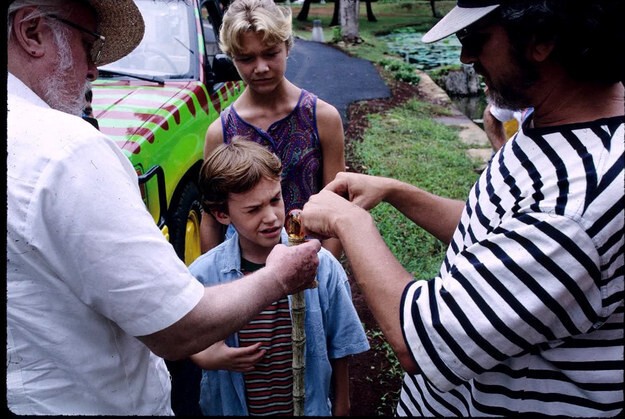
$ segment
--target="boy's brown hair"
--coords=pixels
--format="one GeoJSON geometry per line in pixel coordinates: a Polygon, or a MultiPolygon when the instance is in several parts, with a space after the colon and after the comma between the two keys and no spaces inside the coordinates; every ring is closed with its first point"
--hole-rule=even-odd
{"type": "Polygon", "coordinates": [[[212,210],[228,213],[228,199],[229,193],[243,193],[252,189],[264,178],[281,181],[282,163],[277,156],[262,145],[239,136],[235,136],[230,143],[220,144],[207,158],[200,169],[199,184],[202,206],[204,211],[212,214],[212,210]]]}

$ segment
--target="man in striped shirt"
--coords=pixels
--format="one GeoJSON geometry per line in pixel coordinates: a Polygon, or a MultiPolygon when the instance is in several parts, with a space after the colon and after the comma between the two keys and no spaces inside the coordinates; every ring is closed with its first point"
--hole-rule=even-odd
{"type": "Polygon", "coordinates": [[[615,416],[623,411],[624,166],[624,70],[622,18],[623,0],[572,1],[568,0],[458,0],[458,5],[422,38],[431,43],[456,33],[462,44],[461,61],[472,66],[484,77],[491,101],[504,108],[534,108],[517,134],[498,151],[463,203],[439,197],[393,179],[344,172],[305,205],[302,215],[304,227],[322,237],[339,237],[355,277],[381,327],[406,372],[397,411],[398,415],[449,416],[473,416],[531,414],[574,416],[615,416]],[[388,250],[367,210],[385,200],[450,247],[437,277],[415,281],[388,250]]]}

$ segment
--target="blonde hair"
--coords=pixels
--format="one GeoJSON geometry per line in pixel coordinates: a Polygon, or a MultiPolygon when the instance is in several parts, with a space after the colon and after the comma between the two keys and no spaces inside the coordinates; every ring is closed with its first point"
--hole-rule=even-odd
{"type": "Polygon", "coordinates": [[[253,141],[248,140],[241,136],[235,136],[230,143],[220,144],[207,158],[200,169],[199,185],[202,207],[205,212],[218,211],[228,213],[228,199],[229,193],[243,193],[252,189],[264,178],[280,181],[282,172],[282,162],[276,155],[263,146],[253,141]]]}
{"type": "Polygon", "coordinates": [[[223,17],[223,21],[220,30],[220,49],[230,57],[241,52],[243,48],[240,38],[244,32],[253,32],[262,34],[262,42],[267,45],[273,46],[285,41],[288,52],[293,45],[292,22],[292,13],[290,8],[276,5],[273,0],[234,0],[228,7],[223,17]]]}

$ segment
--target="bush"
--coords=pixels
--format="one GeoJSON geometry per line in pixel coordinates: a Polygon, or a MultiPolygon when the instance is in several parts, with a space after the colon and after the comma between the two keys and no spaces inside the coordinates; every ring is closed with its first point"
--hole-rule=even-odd
{"type": "Polygon", "coordinates": [[[393,76],[395,80],[402,81],[413,85],[418,84],[420,80],[420,76],[416,72],[414,67],[408,63],[400,61],[396,59],[382,59],[378,64],[382,66],[386,70],[390,72],[393,76]]]}

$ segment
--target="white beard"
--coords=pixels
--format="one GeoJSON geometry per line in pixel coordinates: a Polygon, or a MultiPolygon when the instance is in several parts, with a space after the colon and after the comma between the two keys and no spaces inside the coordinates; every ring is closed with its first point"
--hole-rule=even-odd
{"type": "Polygon", "coordinates": [[[59,31],[54,31],[55,39],[58,51],[57,56],[57,62],[48,78],[42,86],[43,98],[50,107],[60,111],[75,115],[80,116],[85,105],[85,94],[89,87],[89,82],[85,80],[84,84],[77,86],[68,84],[68,75],[74,70],[74,62],[69,43],[63,33],[59,31]]]}

